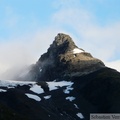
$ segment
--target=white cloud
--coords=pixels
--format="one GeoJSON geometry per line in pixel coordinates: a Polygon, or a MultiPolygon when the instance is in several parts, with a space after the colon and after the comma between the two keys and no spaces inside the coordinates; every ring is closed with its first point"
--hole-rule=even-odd
{"type": "Polygon", "coordinates": [[[118,61],[109,62],[105,62],[106,66],[110,67],[111,68],[115,69],[120,72],[120,60],[116,60],[118,61]]]}
{"type": "Polygon", "coordinates": [[[93,26],[91,29],[91,27],[87,29],[85,33],[82,33],[83,38],[84,42],[83,45],[88,49],[97,57],[101,58],[103,60],[107,61],[115,57],[119,56],[119,53],[117,51],[119,50],[120,46],[120,40],[119,42],[120,34],[118,32],[120,28],[120,23],[116,23],[118,24],[112,24],[111,26],[107,26],[103,27],[102,28],[98,26],[99,27],[93,26]]]}
{"type": "Polygon", "coordinates": [[[41,55],[46,52],[49,46],[53,41],[55,36],[59,30],[56,28],[49,27],[41,30],[32,32],[28,34],[26,34],[26,37],[12,38],[9,40],[5,42],[1,42],[0,45],[0,79],[12,79],[16,72],[22,71],[20,70],[25,68],[24,67],[29,65],[32,64],[36,63],[40,56],[41,55]]]}

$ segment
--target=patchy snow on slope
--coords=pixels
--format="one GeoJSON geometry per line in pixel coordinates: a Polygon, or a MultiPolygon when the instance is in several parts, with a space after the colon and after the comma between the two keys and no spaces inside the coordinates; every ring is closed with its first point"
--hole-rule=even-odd
{"type": "Polygon", "coordinates": [[[69,94],[71,90],[75,89],[71,87],[71,85],[67,87],[66,88],[63,92],[66,94],[69,94]]]}
{"type": "Polygon", "coordinates": [[[39,96],[31,94],[26,93],[25,95],[29,98],[33,99],[37,101],[40,101],[41,99],[39,96]]]}
{"type": "Polygon", "coordinates": [[[50,92],[51,90],[55,90],[59,88],[57,87],[60,87],[69,86],[73,84],[73,82],[63,81],[59,81],[61,82],[47,82],[50,92]]]}
{"type": "Polygon", "coordinates": [[[69,100],[71,102],[76,99],[74,98],[76,97],[71,96],[70,97],[66,97],[66,100],[69,100]]]}
{"type": "Polygon", "coordinates": [[[75,108],[79,109],[79,107],[75,104],[74,103],[75,108]]]}
{"type": "Polygon", "coordinates": [[[8,90],[0,89],[0,92],[6,92],[8,90]]]}
{"type": "Polygon", "coordinates": [[[39,68],[39,71],[42,72],[42,68],[39,68]]]}
{"type": "Polygon", "coordinates": [[[74,54],[80,53],[84,52],[84,51],[78,48],[75,48],[73,51],[74,54]]]}
{"type": "MultiPolygon", "coordinates": [[[[35,93],[38,94],[44,93],[44,90],[40,87],[42,86],[37,85],[37,83],[35,82],[23,81],[19,81],[5,80],[0,80],[0,87],[14,88],[18,86],[18,85],[21,86],[26,85],[30,86],[30,90],[35,93]]],[[[46,82],[48,85],[50,91],[53,90],[59,89],[61,87],[65,87],[67,88],[63,91],[65,94],[69,94],[72,89],[73,91],[73,88],[71,87],[73,84],[73,82],[67,81],[62,81],[58,82],[54,81],[52,82],[46,82]]],[[[6,92],[6,90],[1,89],[0,92],[6,92]]],[[[52,96],[46,96],[45,99],[48,99],[52,96]]],[[[69,99],[68,97],[67,99],[69,99]]]]}
{"type": "Polygon", "coordinates": [[[4,87],[13,88],[19,85],[21,86],[26,85],[36,84],[34,83],[36,82],[30,82],[24,81],[20,81],[6,80],[0,80],[0,88],[1,86],[4,87]]]}
{"type": "Polygon", "coordinates": [[[50,99],[51,97],[51,95],[47,95],[49,96],[44,96],[44,99],[50,99]]]}
{"type": "Polygon", "coordinates": [[[84,115],[83,117],[82,113],[78,113],[76,114],[80,119],[84,119],[84,115]]]}
{"type": "Polygon", "coordinates": [[[37,86],[39,85],[35,84],[29,89],[32,91],[38,94],[44,93],[44,90],[40,87],[42,86],[37,86]]]}

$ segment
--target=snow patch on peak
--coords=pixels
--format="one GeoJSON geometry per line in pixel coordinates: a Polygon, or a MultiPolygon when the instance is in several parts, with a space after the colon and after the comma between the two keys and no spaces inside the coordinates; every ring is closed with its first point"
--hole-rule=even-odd
{"type": "Polygon", "coordinates": [[[84,51],[78,48],[74,48],[73,53],[75,54],[84,52],[84,51]]]}

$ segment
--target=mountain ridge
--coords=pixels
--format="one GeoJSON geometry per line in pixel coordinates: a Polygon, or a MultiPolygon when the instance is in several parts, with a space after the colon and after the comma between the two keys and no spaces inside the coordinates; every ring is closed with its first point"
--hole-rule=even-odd
{"type": "Polygon", "coordinates": [[[90,73],[100,69],[103,67],[105,67],[104,63],[100,60],[96,58],[95,58],[89,53],[82,49],[77,47],[70,36],[62,33],[59,33],[55,38],[55,39],[48,49],[47,52],[42,55],[30,71],[27,77],[30,78],[32,78],[28,80],[36,79],[36,81],[52,81],[52,80],[61,78],[62,75],[62,78],[68,78],[72,76],[89,74],[90,73]]]}

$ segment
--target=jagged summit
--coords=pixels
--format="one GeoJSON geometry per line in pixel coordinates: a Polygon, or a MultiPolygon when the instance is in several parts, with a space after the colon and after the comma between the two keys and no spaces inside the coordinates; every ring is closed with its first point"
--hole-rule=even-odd
{"type": "Polygon", "coordinates": [[[29,73],[30,77],[26,77],[29,78],[31,79],[29,80],[44,81],[50,81],[61,78],[69,78],[71,77],[84,75],[92,72],[102,68],[103,66],[104,68],[104,63],[100,60],[93,57],[92,56],[90,53],[86,52],[82,49],[77,47],[70,36],[62,33],[59,33],[55,38],[55,39],[48,49],[47,52],[42,55],[41,56],[37,62],[32,68],[29,73]]]}
{"type": "MultiPolygon", "coordinates": [[[[48,49],[47,54],[50,55],[46,57],[49,57],[54,56],[55,57],[59,55],[60,54],[64,54],[71,51],[75,48],[77,48],[77,47],[70,36],[62,33],[59,33],[55,38],[55,39],[48,49]]],[[[40,59],[42,60],[42,57],[46,54],[43,54],[40,59]]]]}
{"type": "Polygon", "coordinates": [[[77,47],[70,36],[62,33],[59,33],[55,38],[55,39],[48,50],[49,52],[50,50],[55,53],[56,52],[57,53],[58,51],[58,54],[63,54],[71,50],[72,50],[77,47]],[[54,52],[53,50],[54,48],[54,52]]]}

